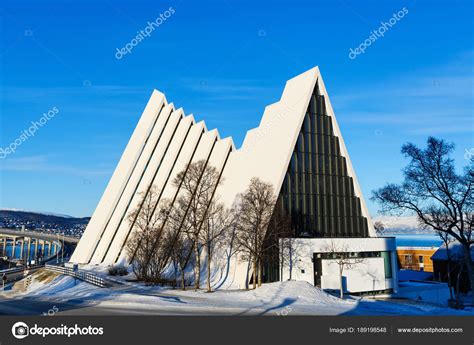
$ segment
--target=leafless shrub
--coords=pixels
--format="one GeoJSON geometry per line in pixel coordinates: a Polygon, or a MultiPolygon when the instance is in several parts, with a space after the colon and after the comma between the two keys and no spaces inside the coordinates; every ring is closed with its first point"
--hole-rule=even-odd
{"type": "MultiPolygon", "coordinates": [[[[252,266],[253,276],[253,288],[256,288],[257,278],[259,287],[262,283],[262,265],[266,250],[265,241],[267,230],[271,220],[275,203],[275,198],[272,185],[264,182],[257,178],[252,178],[247,190],[238,196],[237,206],[235,210],[236,214],[236,226],[237,228],[235,240],[242,255],[241,258],[250,262],[252,266]]],[[[248,280],[245,285],[248,287],[248,280]]]]}

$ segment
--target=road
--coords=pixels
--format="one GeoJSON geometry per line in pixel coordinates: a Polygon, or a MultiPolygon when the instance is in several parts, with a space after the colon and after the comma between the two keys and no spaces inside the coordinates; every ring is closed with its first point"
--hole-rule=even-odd
{"type": "MultiPolygon", "coordinates": [[[[4,235],[22,237],[31,237],[38,238],[42,240],[51,241],[58,241],[58,234],[52,234],[44,233],[37,231],[23,231],[1,228],[0,229],[0,235],[4,235]]],[[[74,237],[64,236],[65,242],[77,244],[79,241],[79,239],[74,237]]],[[[59,237],[59,241],[62,242],[63,237],[60,233],[59,237]]]]}
{"type": "MultiPolygon", "coordinates": [[[[22,267],[12,272],[8,270],[0,271],[0,279],[4,272],[7,276],[7,283],[13,282],[23,278],[24,276],[24,268],[22,267]]],[[[39,269],[43,267],[43,265],[38,265],[40,266],[30,267],[28,274],[32,274],[38,270],[39,269]]]]}
{"type": "MultiPolygon", "coordinates": [[[[189,315],[229,315],[230,310],[228,308],[220,310],[204,310],[200,308],[195,309],[189,308],[182,308],[182,306],[160,308],[147,308],[150,306],[144,306],[144,308],[137,308],[137,304],[129,306],[122,304],[114,306],[113,304],[102,303],[101,305],[90,302],[85,302],[81,299],[71,299],[67,301],[56,299],[53,297],[49,298],[27,297],[5,298],[0,295],[0,315],[30,315],[34,316],[47,314],[51,315],[94,315],[98,316],[111,315],[176,315],[180,316],[189,315]]],[[[161,295],[164,299],[183,298],[168,292],[161,295]]],[[[235,310],[235,314],[242,312],[241,308],[235,310]]]]}
{"type": "MultiPolygon", "coordinates": [[[[29,237],[36,238],[41,240],[58,242],[58,238],[56,234],[51,234],[43,233],[35,231],[21,231],[9,229],[0,228],[0,237],[5,236],[15,236],[18,238],[25,237],[29,237]]],[[[78,238],[64,236],[64,247],[57,252],[56,255],[52,255],[51,257],[43,258],[43,263],[54,263],[55,260],[63,260],[67,261],[66,259],[71,256],[79,240],[78,238]]],[[[63,238],[60,234],[59,243],[62,243],[63,238]]],[[[2,272],[3,273],[0,269],[0,276],[2,272]]]]}

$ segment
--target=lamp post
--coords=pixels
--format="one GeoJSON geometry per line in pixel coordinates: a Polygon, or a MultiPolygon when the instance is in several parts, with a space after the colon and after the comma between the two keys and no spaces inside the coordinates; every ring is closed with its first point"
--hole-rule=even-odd
{"type": "Polygon", "coordinates": [[[59,255],[58,248],[57,248],[60,243],[59,234],[58,232],[57,234],[57,238],[58,240],[56,248],[56,262],[58,265],[59,261],[59,255]]]}
{"type": "Polygon", "coordinates": [[[61,252],[62,256],[61,254],[62,258],[61,261],[63,264],[64,260],[64,240],[65,242],[64,235],[64,231],[62,234],[62,243],[61,252]]]}

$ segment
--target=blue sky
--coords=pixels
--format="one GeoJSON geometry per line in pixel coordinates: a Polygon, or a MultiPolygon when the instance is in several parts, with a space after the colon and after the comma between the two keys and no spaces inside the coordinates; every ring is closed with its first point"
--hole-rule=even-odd
{"type": "MultiPolygon", "coordinates": [[[[56,107],[59,112],[0,162],[0,207],[45,211],[90,217],[154,87],[166,93],[167,99],[199,119],[205,119],[209,129],[217,126],[222,136],[232,136],[239,147],[247,129],[257,126],[265,106],[278,100],[286,80],[316,65],[320,68],[364,194],[368,199],[370,192],[386,183],[399,181],[405,161],[400,154],[400,146],[409,140],[423,146],[429,134],[455,142],[457,149],[454,157],[459,168],[466,164],[465,151],[474,148],[472,1],[353,1],[349,0],[299,1],[119,1],[105,0],[83,1],[7,1],[0,4],[0,148],[7,147],[46,112],[56,107]],[[176,11],[122,59],[116,59],[114,54],[170,6],[176,11]],[[403,7],[409,12],[354,60],[349,58],[349,50],[359,45],[403,7]]],[[[368,200],[371,213],[377,215],[377,206],[368,200]]]]}

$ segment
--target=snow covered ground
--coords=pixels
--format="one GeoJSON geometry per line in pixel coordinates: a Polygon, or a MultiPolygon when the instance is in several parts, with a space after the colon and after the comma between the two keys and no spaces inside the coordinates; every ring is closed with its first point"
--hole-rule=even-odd
{"type": "Polygon", "coordinates": [[[341,300],[305,282],[291,281],[267,284],[255,290],[216,291],[212,293],[190,290],[184,291],[168,288],[145,286],[141,284],[126,284],[107,289],[95,287],[67,276],[57,276],[56,278],[40,281],[34,278],[26,290],[0,293],[0,311],[3,303],[14,302],[17,308],[21,308],[22,303],[30,309],[36,303],[43,302],[39,308],[44,308],[43,304],[58,306],[59,313],[72,315],[147,314],[176,315],[272,315],[276,316],[299,315],[474,315],[474,309],[460,311],[414,301],[400,300],[375,300],[369,297],[341,300]]]}

